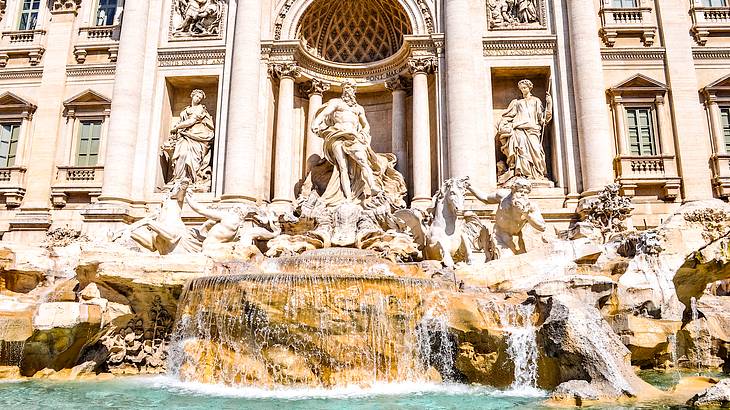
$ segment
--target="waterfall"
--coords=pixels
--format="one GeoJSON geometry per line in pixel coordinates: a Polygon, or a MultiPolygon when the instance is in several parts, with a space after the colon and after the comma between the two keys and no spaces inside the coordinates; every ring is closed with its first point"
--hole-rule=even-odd
{"type": "Polygon", "coordinates": [[[693,351],[694,355],[694,367],[698,373],[702,372],[705,364],[710,359],[712,347],[712,342],[709,333],[705,327],[705,323],[700,320],[696,297],[692,297],[690,302],[692,324],[693,324],[696,336],[694,342],[694,347],[693,351]]]}
{"type": "Polygon", "coordinates": [[[267,387],[285,385],[327,386],[402,381],[428,381],[429,368],[434,361],[447,362],[445,353],[432,351],[426,342],[438,338],[446,338],[437,350],[450,351],[446,323],[440,314],[424,312],[424,299],[439,287],[431,280],[396,276],[397,266],[375,256],[350,252],[338,256],[330,251],[324,255],[313,254],[267,261],[260,268],[242,263],[229,263],[219,269],[221,275],[191,280],[181,297],[171,348],[169,368],[182,380],[267,387]]]}
{"type": "Polygon", "coordinates": [[[532,317],[535,307],[532,303],[522,305],[505,305],[500,311],[500,321],[504,330],[507,334],[507,340],[508,346],[507,351],[514,364],[514,380],[511,386],[512,389],[536,388],[538,367],[537,363],[538,353],[536,338],[536,328],[533,323],[532,317]]]}

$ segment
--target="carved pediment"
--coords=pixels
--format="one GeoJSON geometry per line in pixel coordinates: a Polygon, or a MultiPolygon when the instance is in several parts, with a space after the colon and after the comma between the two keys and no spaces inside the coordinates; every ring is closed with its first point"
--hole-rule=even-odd
{"type": "Polygon", "coordinates": [[[63,104],[65,108],[65,115],[72,116],[79,111],[89,111],[101,114],[108,114],[111,108],[111,99],[93,90],[89,89],[66,100],[63,104]]]}
{"type": "Polygon", "coordinates": [[[637,74],[613,87],[612,90],[618,90],[627,91],[631,90],[642,91],[658,90],[663,91],[667,91],[667,86],[660,82],[642,74],[637,74]]]}
{"type": "Polygon", "coordinates": [[[0,117],[6,118],[10,117],[25,118],[30,118],[37,108],[36,105],[21,97],[11,92],[5,92],[0,95],[0,117]]]}
{"type": "Polygon", "coordinates": [[[668,89],[666,85],[642,74],[637,74],[611,88],[607,92],[609,97],[615,100],[621,97],[633,97],[652,98],[663,97],[666,93],[668,89]]]}
{"type": "Polygon", "coordinates": [[[707,85],[704,89],[709,90],[722,91],[726,91],[726,92],[730,91],[730,75],[727,75],[707,85]]]}

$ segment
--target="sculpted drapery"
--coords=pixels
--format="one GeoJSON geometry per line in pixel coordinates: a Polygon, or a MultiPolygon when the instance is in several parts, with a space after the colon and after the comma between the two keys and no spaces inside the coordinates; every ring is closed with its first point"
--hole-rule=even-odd
{"type": "Polygon", "coordinates": [[[545,152],[542,145],[545,125],[552,119],[552,102],[549,93],[546,98],[547,102],[545,109],[541,100],[531,94],[532,82],[528,80],[521,80],[518,86],[523,95],[523,98],[512,100],[499,123],[497,137],[503,153],[506,157],[506,169],[500,177],[500,182],[504,183],[515,177],[523,177],[535,180],[547,180],[547,167],[545,157],[545,152]]]}
{"type": "Polygon", "coordinates": [[[165,182],[168,185],[183,178],[189,179],[195,191],[206,191],[210,189],[211,169],[211,146],[214,139],[214,122],[212,117],[205,107],[201,103],[205,96],[203,90],[194,90],[191,94],[192,103],[180,113],[180,120],[170,129],[171,137],[162,145],[161,160],[165,182]]]}
{"type": "Polygon", "coordinates": [[[355,90],[352,83],[344,82],[342,98],[336,98],[329,101],[318,110],[312,126],[314,132],[324,140],[323,148],[325,159],[333,165],[333,171],[326,188],[321,198],[329,206],[349,200],[361,203],[372,197],[381,197],[394,206],[403,206],[402,198],[405,193],[405,183],[402,176],[395,169],[396,157],[391,154],[379,154],[374,152],[370,145],[370,127],[362,107],[355,101],[355,90]]]}

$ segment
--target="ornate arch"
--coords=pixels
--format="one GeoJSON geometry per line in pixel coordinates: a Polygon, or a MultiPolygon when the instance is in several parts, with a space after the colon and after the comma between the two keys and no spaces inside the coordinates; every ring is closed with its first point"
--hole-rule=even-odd
{"type": "MultiPolygon", "coordinates": [[[[295,40],[299,23],[308,7],[316,0],[281,0],[279,4],[274,25],[274,40],[295,40]]],[[[414,35],[420,35],[435,33],[435,25],[433,15],[432,6],[428,0],[396,0],[407,15],[414,35]]]]}

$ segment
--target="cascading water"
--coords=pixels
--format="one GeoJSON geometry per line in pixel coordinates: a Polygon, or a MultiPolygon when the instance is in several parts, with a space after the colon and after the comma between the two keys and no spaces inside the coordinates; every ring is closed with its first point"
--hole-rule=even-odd
{"type": "Polygon", "coordinates": [[[398,267],[371,255],[348,251],[338,255],[329,251],[267,261],[259,268],[244,264],[227,264],[224,269],[228,274],[196,279],[190,282],[181,298],[170,357],[170,368],[183,380],[255,386],[294,385],[325,386],[382,382],[426,380],[432,351],[424,358],[424,340],[422,328],[432,328],[438,321],[424,313],[424,296],[439,287],[431,280],[399,277],[394,272],[398,267]]]}
{"type": "Polygon", "coordinates": [[[507,334],[507,340],[508,346],[507,351],[514,364],[514,380],[510,388],[517,390],[536,388],[538,367],[537,363],[538,353],[536,338],[536,328],[533,323],[532,317],[534,312],[535,306],[531,304],[505,305],[499,310],[502,327],[507,334]]]}
{"type": "Polygon", "coordinates": [[[702,372],[711,354],[712,347],[709,333],[705,327],[704,321],[700,320],[696,297],[692,297],[690,301],[691,314],[691,318],[695,334],[693,354],[694,362],[694,367],[698,373],[702,372]]]}

